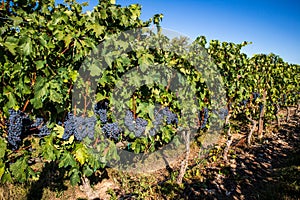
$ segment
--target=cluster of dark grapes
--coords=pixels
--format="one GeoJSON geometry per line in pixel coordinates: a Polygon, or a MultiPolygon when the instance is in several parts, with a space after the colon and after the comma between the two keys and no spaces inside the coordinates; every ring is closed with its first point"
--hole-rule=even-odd
{"type": "Polygon", "coordinates": [[[102,130],[106,136],[106,137],[111,138],[117,141],[118,140],[120,135],[122,131],[123,130],[119,127],[118,123],[114,122],[115,123],[109,123],[105,124],[102,128],[102,130]]]}
{"type": "Polygon", "coordinates": [[[171,124],[178,124],[178,118],[176,114],[169,110],[169,108],[165,107],[162,111],[163,115],[166,116],[166,122],[168,125],[171,124]]]}
{"type": "Polygon", "coordinates": [[[38,117],[32,125],[31,123],[31,128],[34,130],[38,130],[38,132],[37,136],[39,137],[43,137],[48,135],[52,132],[51,131],[47,126],[45,123],[43,118],[38,117]]]}
{"type": "Polygon", "coordinates": [[[99,101],[96,105],[95,103],[94,109],[94,113],[98,116],[99,116],[101,123],[103,124],[107,123],[108,120],[107,119],[108,102],[106,101],[99,101]]]}
{"type": "Polygon", "coordinates": [[[136,137],[141,137],[141,136],[145,131],[148,124],[149,123],[145,120],[141,118],[138,118],[134,119],[133,113],[127,109],[124,121],[125,126],[127,127],[129,131],[134,133],[136,137]]]}
{"type": "Polygon", "coordinates": [[[88,136],[91,139],[95,138],[94,137],[94,129],[96,122],[96,118],[94,117],[89,117],[75,116],[71,113],[68,113],[68,114],[65,121],[64,122],[64,133],[62,137],[62,139],[66,140],[70,138],[70,136],[74,135],[75,139],[79,141],[80,141],[84,140],[82,139],[88,136]]]}
{"type": "MultiPolygon", "coordinates": [[[[154,136],[159,130],[160,126],[164,123],[164,119],[168,125],[173,124],[178,124],[178,118],[176,114],[171,111],[170,110],[170,109],[166,107],[160,110],[154,110],[154,121],[152,122],[153,126],[149,131],[150,136],[154,136]]],[[[124,123],[128,130],[134,133],[136,137],[141,137],[142,135],[145,131],[148,124],[148,122],[147,121],[143,119],[138,117],[139,118],[134,119],[133,113],[127,109],[126,113],[124,123]]]]}
{"type": "Polygon", "coordinates": [[[209,116],[209,112],[208,108],[205,107],[199,114],[199,117],[201,124],[200,128],[202,129],[205,128],[208,121],[209,116]]]}
{"type": "Polygon", "coordinates": [[[122,131],[118,124],[119,123],[108,123],[108,119],[107,114],[109,102],[107,100],[103,100],[98,102],[97,102],[94,107],[94,113],[98,116],[100,120],[103,125],[102,130],[106,137],[111,138],[117,141],[122,131]]]}
{"type": "Polygon", "coordinates": [[[8,136],[8,142],[12,149],[13,150],[14,150],[18,149],[21,143],[23,138],[24,138],[28,135],[33,134],[39,137],[43,137],[50,134],[52,132],[51,131],[44,122],[44,119],[39,117],[34,121],[31,120],[28,115],[23,112],[19,110],[15,111],[17,110],[10,109],[9,112],[9,117],[6,123],[8,136]]]}
{"type": "Polygon", "coordinates": [[[149,132],[150,136],[154,136],[157,132],[159,132],[160,127],[163,123],[164,119],[164,116],[162,112],[158,110],[154,110],[154,121],[152,122],[153,126],[153,128],[151,128],[149,132]]]}
{"type": "Polygon", "coordinates": [[[19,111],[16,111],[12,109],[10,109],[9,112],[9,118],[7,122],[6,121],[8,137],[8,142],[12,149],[14,150],[18,149],[20,144],[21,144],[22,138],[26,135],[29,130],[31,123],[31,121],[28,116],[24,113],[18,110],[19,111]]]}

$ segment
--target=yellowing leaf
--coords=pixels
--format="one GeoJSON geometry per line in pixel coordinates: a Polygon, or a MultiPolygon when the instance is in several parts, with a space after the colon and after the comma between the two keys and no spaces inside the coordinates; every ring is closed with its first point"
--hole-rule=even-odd
{"type": "Polygon", "coordinates": [[[59,138],[63,138],[62,137],[64,133],[64,127],[61,126],[56,124],[56,126],[52,129],[57,133],[57,137],[59,138]]]}
{"type": "Polygon", "coordinates": [[[87,154],[87,150],[83,144],[78,144],[75,152],[75,157],[78,162],[82,165],[84,164],[86,159],[87,159],[88,155],[87,154]]]}
{"type": "Polygon", "coordinates": [[[5,166],[1,161],[0,166],[0,179],[1,179],[4,173],[5,169],[5,166]]]}
{"type": "Polygon", "coordinates": [[[71,135],[69,139],[68,140],[63,142],[62,144],[64,145],[68,144],[72,144],[74,140],[74,135],[71,135]]]}

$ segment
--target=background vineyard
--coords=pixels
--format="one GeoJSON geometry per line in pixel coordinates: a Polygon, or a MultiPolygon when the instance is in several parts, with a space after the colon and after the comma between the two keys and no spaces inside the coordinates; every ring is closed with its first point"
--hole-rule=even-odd
{"type": "MultiPolygon", "coordinates": [[[[256,148],[270,140],[270,133],[275,134],[274,138],[278,138],[286,126],[290,129],[288,138],[299,137],[299,95],[300,65],[288,63],[275,54],[259,54],[249,57],[240,50],[250,42],[237,44],[215,40],[207,42],[205,36],[200,36],[190,43],[183,37],[171,39],[162,34],[160,25],[163,15],[157,14],[147,21],[140,20],[141,6],[135,4],[124,8],[109,1],[101,1],[92,11],[83,13],[83,5],[71,0],[56,6],[54,1],[42,0],[38,2],[30,1],[3,1],[0,11],[0,76],[1,80],[0,105],[0,176],[2,188],[13,188],[21,184],[25,188],[41,182],[51,170],[59,172],[60,179],[69,181],[72,186],[81,185],[86,196],[90,199],[96,195],[90,185],[101,181],[106,176],[114,177],[125,187],[114,190],[113,185],[108,192],[116,198],[129,193],[129,198],[177,198],[188,188],[194,187],[188,184],[196,177],[201,177],[201,166],[205,166],[203,159],[215,164],[222,169],[220,173],[226,174],[225,169],[232,168],[231,160],[236,156],[231,146],[241,145],[247,149],[256,148]],[[166,183],[153,187],[159,180],[145,180],[137,175],[146,187],[125,183],[132,179],[125,173],[115,171],[107,167],[107,163],[119,160],[118,148],[138,154],[154,152],[178,138],[178,128],[187,126],[189,119],[195,119],[196,126],[190,136],[197,139],[191,145],[186,161],[189,165],[183,167],[175,163],[172,169],[164,169],[166,183]],[[136,82],[131,85],[138,88],[129,97],[119,89],[117,95],[129,100],[125,103],[114,96],[115,88],[122,88],[118,81],[126,76],[129,71],[136,82]],[[152,67],[165,67],[166,84],[138,85],[139,82],[152,83],[144,73],[152,67]],[[217,127],[221,133],[217,144],[206,152],[202,152],[203,138],[217,127]],[[188,96],[183,92],[187,84],[195,92],[195,96],[188,96]],[[133,35],[138,41],[132,46],[119,40],[129,41],[133,35]],[[179,72],[176,77],[170,77],[169,68],[179,72]],[[175,78],[179,80],[178,88],[171,88],[175,78]],[[114,116],[114,112],[120,112],[119,119],[114,116]],[[150,192],[152,187],[159,192],[155,193],[150,192]],[[108,52],[103,57],[100,52],[108,52]],[[197,107],[189,106],[196,102],[197,107]],[[89,77],[81,76],[88,73],[89,77]],[[149,33],[145,39],[145,32],[149,33]],[[181,113],[190,113],[188,116],[181,113]],[[182,99],[187,101],[182,104],[182,99]]],[[[154,78],[162,75],[154,69],[149,76],[154,78]]],[[[295,182],[299,192],[299,178],[295,182]]],[[[43,182],[46,187],[53,187],[43,182]]]]}

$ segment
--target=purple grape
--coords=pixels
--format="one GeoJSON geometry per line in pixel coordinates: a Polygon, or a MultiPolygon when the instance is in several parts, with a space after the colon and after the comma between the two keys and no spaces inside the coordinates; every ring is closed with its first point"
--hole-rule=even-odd
{"type": "Polygon", "coordinates": [[[109,123],[105,124],[102,128],[102,130],[106,136],[106,137],[111,138],[115,140],[118,140],[120,135],[122,131],[120,127],[119,127],[117,123],[109,123]]]}
{"type": "Polygon", "coordinates": [[[16,150],[18,149],[23,137],[27,135],[25,134],[28,133],[30,126],[32,123],[28,116],[26,115],[22,112],[18,110],[19,111],[16,111],[12,109],[10,109],[9,112],[9,118],[7,122],[8,142],[11,147],[12,147],[12,150],[16,150]]]}
{"type": "Polygon", "coordinates": [[[108,102],[104,100],[99,102],[94,106],[94,113],[99,116],[101,123],[103,124],[107,123],[108,120],[107,119],[108,102]]]}

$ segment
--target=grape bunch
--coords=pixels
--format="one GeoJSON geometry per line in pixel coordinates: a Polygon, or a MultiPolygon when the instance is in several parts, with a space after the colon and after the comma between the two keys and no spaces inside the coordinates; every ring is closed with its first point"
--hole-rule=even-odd
{"type": "Polygon", "coordinates": [[[124,123],[126,127],[127,127],[130,132],[134,132],[135,128],[134,122],[134,118],[133,113],[129,110],[127,110],[125,116],[124,123]]]}
{"type": "Polygon", "coordinates": [[[102,130],[106,136],[106,137],[111,138],[117,141],[122,131],[122,130],[118,125],[118,123],[114,122],[116,123],[109,123],[105,124],[102,128],[102,130]]]}
{"type": "Polygon", "coordinates": [[[38,137],[43,137],[49,135],[51,132],[49,128],[48,129],[47,125],[43,125],[40,129],[39,127],[39,132],[38,137]]]}
{"type": "Polygon", "coordinates": [[[161,125],[163,124],[164,116],[159,110],[154,110],[154,117],[155,119],[153,123],[152,121],[153,127],[154,128],[151,128],[149,132],[150,136],[154,136],[157,131],[158,133],[160,126],[161,125]]]}
{"type": "Polygon", "coordinates": [[[135,130],[134,132],[136,137],[141,137],[141,136],[145,131],[148,124],[149,123],[145,120],[141,118],[136,118],[135,123],[135,130]]]}
{"type": "Polygon", "coordinates": [[[31,123],[31,128],[33,128],[37,129],[39,133],[36,135],[39,137],[43,137],[49,135],[51,132],[49,128],[48,128],[46,124],[44,124],[44,119],[39,117],[38,117],[32,125],[31,123]]]}
{"type": "Polygon", "coordinates": [[[165,107],[162,111],[163,115],[166,116],[166,122],[168,125],[171,124],[178,124],[178,118],[176,114],[171,111],[170,110],[168,107],[165,107]]]}
{"type": "Polygon", "coordinates": [[[70,138],[70,136],[74,135],[75,139],[79,141],[81,141],[87,136],[91,139],[93,139],[94,135],[94,129],[96,122],[96,118],[94,117],[89,117],[75,116],[71,113],[68,113],[67,117],[64,123],[64,133],[62,137],[62,139],[66,140],[70,138]]]}
{"type": "Polygon", "coordinates": [[[108,102],[104,100],[99,102],[94,106],[94,113],[98,116],[99,116],[101,123],[103,124],[107,123],[108,120],[107,119],[108,102]]]}
{"type": "Polygon", "coordinates": [[[94,137],[94,130],[96,122],[96,118],[94,117],[84,117],[80,116],[75,118],[76,128],[76,133],[74,133],[75,138],[80,141],[81,141],[87,136],[91,139],[95,138],[94,137]]]}
{"type": "MultiPolygon", "coordinates": [[[[150,136],[154,136],[156,132],[158,132],[160,127],[164,122],[165,119],[167,125],[174,124],[178,124],[178,118],[176,114],[171,111],[170,110],[170,109],[166,107],[160,110],[154,110],[154,121],[152,122],[153,126],[149,131],[150,136]]],[[[124,122],[126,127],[128,128],[128,130],[134,133],[136,137],[141,137],[142,135],[145,131],[148,124],[147,120],[137,117],[139,118],[134,119],[133,113],[127,109],[124,122]]]]}
{"type": "Polygon", "coordinates": [[[138,118],[134,119],[133,113],[127,109],[124,121],[125,126],[127,127],[130,132],[134,132],[134,133],[136,137],[140,137],[145,131],[148,124],[149,123],[145,120],[141,118],[138,118]]]}
{"type": "Polygon", "coordinates": [[[202,121],[200,129],[201,127],[201,129],[205,128],[209,117],[208,108],[205,107],[202,112],[201,112],[199,117],[200,119],[200,121],[202,121]],[[203,117],[203,122],[202,119],[202,115],[203,117]]]}
{"type": "Polygon", "coordinates": [[[12,148],[12,150],[16,150],[18,149],[23,137],[26,136],[26,135],[29,130],[31,123],[31,121],[27,115],[20,111],[16,111],[12,109],[10,109],[9,112],[9,118],[6,124],[7,126],[8,138],[8,142],[9,144],[12,148]]]}

